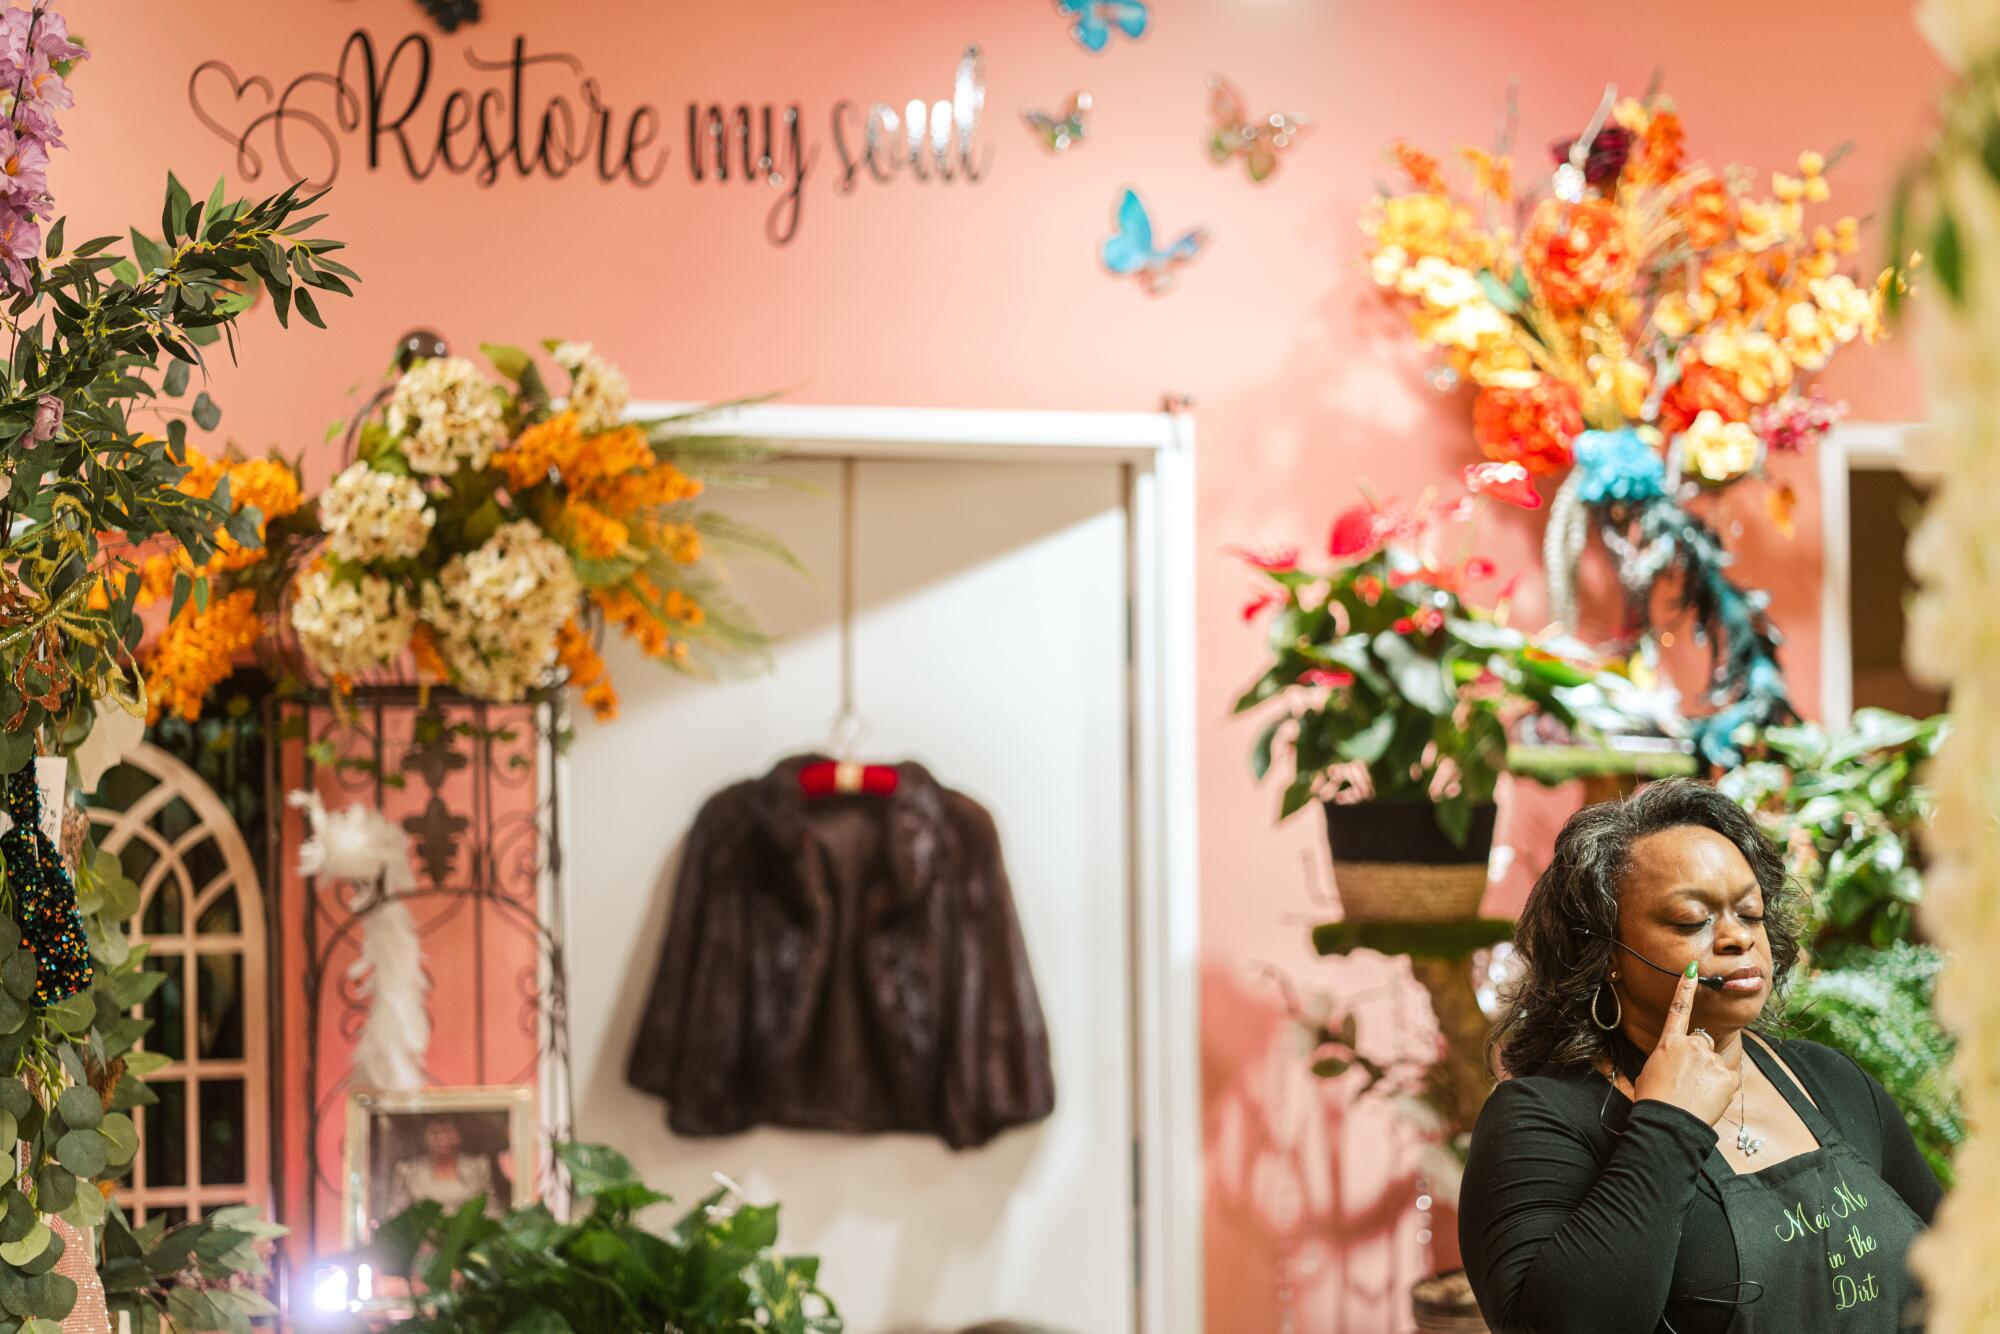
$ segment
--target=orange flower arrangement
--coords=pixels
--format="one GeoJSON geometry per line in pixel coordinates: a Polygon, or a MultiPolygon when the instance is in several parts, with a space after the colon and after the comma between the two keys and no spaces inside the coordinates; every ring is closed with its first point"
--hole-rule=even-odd
{"type": "Polygon", "coordinates": [[[1456,155],[1470,176],[1469,187],[1456,184],[1439,158],[1399,140],[1391,150],[1408,183],[1376,200],[1362,220],[1371,277],[1408,310],[1414,334],[1475,387],[1474,436],[1486,456],[1556,477],[1572,467],[1572,442],[1587,431],[1644,430],[1652,448],[1701,452],[1726,439],[1732,460],[1684,458],[1685,472],[1710,478],[1760,476],[1762,456],[1780,436],[1789,450],[1826,427],[1826,405],[1810,407],[1805,379],[1849,343],[1882,337],[1882,303],[1895,273],[1867,282],[1842,268],[1858,251],[1858,222],[1850,217],[1815,222],[1808,211],[1830,199],[1832,161],[1817,152],[1802,152],[1792,170],[1770,173],[1764,190],[1745,168],[1719,172],[1688,156],[1686,126],[1665,97],[1608,99],[1586,142],[1563,139],[1552,148],[1556,166],[1541,189],[1527,189],[1506,154],[1462,147],[1456,155]],[[1739,471],[1743,440],[1738,423],[1755,433],[1757,465],[1739,471]],[[1688,434],[1705,411],[1721,426],[1688,434]]]}
{"type": "Polygon", "coordinates": [[[691,671],[764,641],[724,595],[704,537],[713,523],[719,540],[741,537],[752,550],[783,553],[771,540],[695,507],[706,487],[690,470],[705,462],[735,465],[769,456],[753,442],[690,432],[693,416],[662,422],[628,422],[626,377],[585,344],[551,342],[544,346],[569,377],[568,393],[558,408],[527,351],[495,345],[481,348],[506,386],[463,357],[418,362],[399,377],[386,411],[360,426],[358,461],[333,480],[318,506],[328,540],[321,566],[301,574],[289,609],[306,657],[330,675],[388,665],[407,651],[425,681],[447,683],[477,698],[511,702],[552,684],[571,687],[600,720],[615,718],[619,699],[593,635],[599,626],[615,627],[650,658],[691,671]],[[386,618],[388,633],[363,633],[386,618]]]}

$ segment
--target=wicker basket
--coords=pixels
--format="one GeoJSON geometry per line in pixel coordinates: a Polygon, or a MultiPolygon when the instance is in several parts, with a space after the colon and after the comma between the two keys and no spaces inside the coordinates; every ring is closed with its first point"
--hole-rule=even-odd
{"type": "Polygon", "coordinates": [[[1335,861],[1335,886],[1347,920],[1430,922],[1476,918],[1487,884],[1486,865],[1437,866],[1423,863],[1335,861]]]}
{"type": "Polygon", "coordinates": [[[1454,843],[1437,824],[1435,807],[1425,804],[1369,802],[1326,805],[1325,812],[1336,886],[1346,920],[1428,922],[1476,918],[1485,887],[1496,812],[1491,803],[1474,807],[1464,843],[1454,843]]]}

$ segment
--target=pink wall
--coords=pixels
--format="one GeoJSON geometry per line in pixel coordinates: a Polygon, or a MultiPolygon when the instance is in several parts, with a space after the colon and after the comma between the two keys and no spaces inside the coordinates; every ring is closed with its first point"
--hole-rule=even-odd
{"type": "MultiPolygon", "coordinates": [[[[514,33],[581,57],[616,106],[651,100],[670,110],[668,178],[648,192],[581,179],[497,184],[364,171],[356,142],[330,203],[365,295],[330,307],[333,332],[250,339],[242,369],[216,375],[226,434],[246,447],[314,451],[350,386],[375,374],[396,334],[430,322],[456,341],[591,337],[627,368],[642,397],[707,398],[786,387],[795,401],[1146,410],[1168,389],[1195,396],[1201,445],[1200,572],[1205,1086],[1210,1116],[1209,1327],[1219,1331],[1400,1331],[1403,1288],[1420,1267],[1406,1154],[1363,1151],[1393,1123],[1300,1078],[1258,965],[1360,998],[1367,1043],[1392,1042],[1392,1009],[1423,1013],[1415,992],[1369,964],[1314,965],[1302,945],[1321,838],[1306,820],[1272,833],[1273,793],[1252,787],[1227,701],[1254,669],[1259,647],[1234,614],[1248,582],[1220,551],[1244,539],[1316,542],[1362,477],[1388,492],[1412,492],[1470,456],[1466,406],[1424,388],[1421,363],[1359,270],[1356,216],[1386,169],[1379,150],[1398,134],[1437,148],[1491,137],[1511,75],[1521,78],[1522,143],[1536,146],[1581,124],[1608,79],[1634,90],[1664,70],[1700,155],[1777,167],[1805,146],[1858,145],[1836,176],[1837,203],[1872,212],[1924,120],[1938,72],[1902,4],[1716,0],[1639,7],[1564,0],[1164,0],[1144,41],[1094,58],[1078,50],[1047,3],[757,0],[708,5],[487,0],[484,26],[439,42],[441,79],[466,84],[462,48],[499,56],[514,33]],[[960,49],[985,47],[993,161],[984,184],[864,183],[838,197],[824,119],[831,102],[945,98],[960,49]],[[676,110],[689,99],[800,101],[820,149],[796,243],[778,251],[761,238],[766,188],[688,184],[676,110]],[[1208,224],[1213,248],[1162,301],[1098,273],[1093,257],[1117,189],[1141,188],[1162,227],[1208,224]],[[1226,73],[1257,106],[1306,113],[1319,127],[1264,188],[1205,160],[1203,76],[1226,73]],[[1064,160],[1045,157],[1013,119],[1023,106],[1053,107],[1078,86],[1097,96],[1095,137],[1064,160]]],[[[82,72],[57,189],[91,230],[152,216],[166,167],[200,183],[231,167],[231,153],[189,114],[183,85],[204,58],[276,77],[329,66],[356,23],[393,39],[421,21],[409,0],[68,0],[74,24],[102,54],[82,72]]],[[[1746,535],[1746,571],[1773,588],[1800,700],[1816,701],[1817,518],[1809,494],[1796,540],[1746,535]]],[[[1914,374],[1896,347],[1850,356],[1831,382],[1864,419],[1917,414],[1914,374]]],[[[1513,832],[1526,864],[1562,808],[1544,798],[1513,832]]],[[[1494,537],[1503,568],[1528,559],[1537,534],[1523,522],[1494,537]]]]}

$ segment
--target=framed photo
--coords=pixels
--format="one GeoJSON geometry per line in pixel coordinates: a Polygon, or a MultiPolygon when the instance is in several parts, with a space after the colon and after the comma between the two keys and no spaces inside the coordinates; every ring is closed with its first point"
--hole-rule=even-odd
{"type": "Polygon", "coordinates": [[[343,1199],[343,1232],[346,1246],[364,1245],[379,1225],[417,1203],[430,1199],[452,1212],[476,1196],[486,1196],[486,1210],[493,1216],[535,1198],[538,1157],[533,1116],[533,1086],[517,1085],[394,1091],[354,1090],[348,1098],[343,1199]]]}

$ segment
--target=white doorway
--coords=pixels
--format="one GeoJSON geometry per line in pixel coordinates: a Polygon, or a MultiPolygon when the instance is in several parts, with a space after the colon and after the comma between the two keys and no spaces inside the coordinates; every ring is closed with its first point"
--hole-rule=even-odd
{"type": "Polygon", "coordinates": [[[771,407],[746,409],[731,429],[784,442],[796,452],[778,470],[817,485],[820,496],[779,489],[724,497],[728,511],[780,534],[816,574],[810,582],[772,566],[732,565],[739,591],[779,639],[770,673],[717,684],[683,682],[619,647],[605,654],[624,701],[620,720],[603,728],[580,719],[565,778],[571,1019],[579,1136],[618,1146],[652,1184],[690,1201],[727,1171],[757,1199],[782,1202],[782,1250],[820,1255],[823,1280],[858,1334],[1014,1317],[1084,1334],[1175,1334],[1200,1328],[1200,1229],[1192,771],[1190,462],[1187,422],[1178,416],[771,407]],[[679,849],[699,804],[720,788],[824,743],[839,694],[840,460],[855,459],[854,678],[870,759],[916,759],[994,814],[1051,1037],[1058,1101],[1053,1117],[965,1155],[918,1136],[845,1137],[764,1130],[720,1140],[678,1139],[665,1128],[662,1104],[624,1084],[624,1065],[660,946],[679,849]]]}

